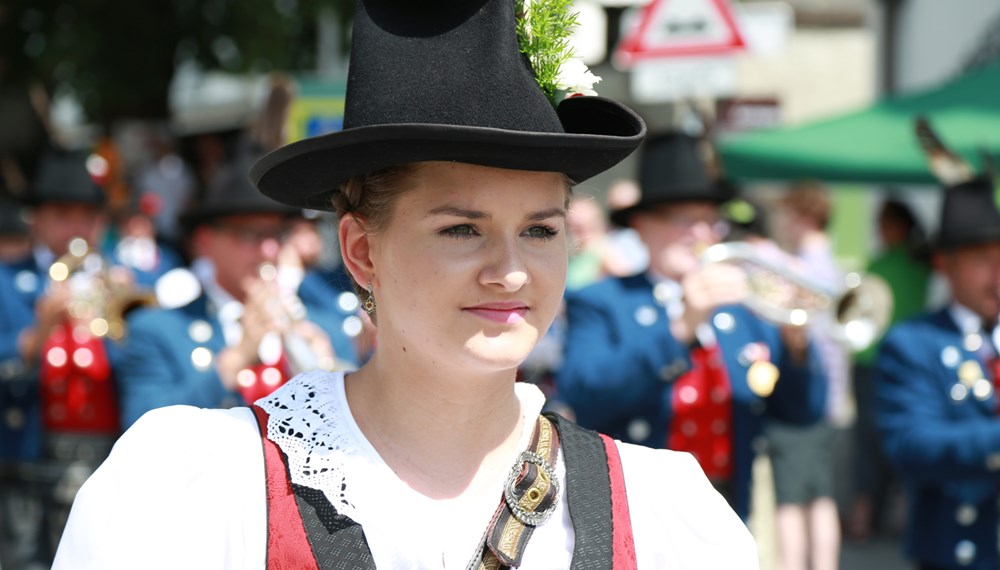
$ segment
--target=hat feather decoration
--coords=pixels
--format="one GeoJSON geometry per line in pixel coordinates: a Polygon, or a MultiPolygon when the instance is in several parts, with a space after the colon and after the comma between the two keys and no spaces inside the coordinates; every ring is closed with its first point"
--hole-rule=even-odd
{"type": "Polygon", "coordinates": [[[990,182],[993,186],[994,201],[998,209],[1000,209],[1000,172],[992,155],[986,148],[980,148],[980,154],[983,174],[990,182]]]}
{"type": "Polygon", "coordinates": [[[716,127],[715,120],[695,101],[689,101],[690,107],[696,115],[701,125],[701,133],[698,142],[698,149],[709,175],[713,180],[720,181],[725,178],[725,170],[721,155],[718,151],[715,141],[716,133],[716,127]]]}
{"type": "Polygon", "coordinates": [[[978,244],[1000,242],[1000,196],[989,163],[984,160],[984,173],[979,175],[970,164],[949,148],[935,131],[927,118],[920,116],[915,121],[916,135],[927,158],[930,170],[945,188],[937,236],[934,240],[934,246],[941,251],[978,244]]]}
{"type": "Polygon", "coordinates": [[[919,115],[915,122],[915,130],[917,138],[925,155],[932,173],[944,186],[953,186],[973,179],[975,175],[973,168],[962,158],[946,146],[943,141],[933,128],[928,118],[919,115]]]}

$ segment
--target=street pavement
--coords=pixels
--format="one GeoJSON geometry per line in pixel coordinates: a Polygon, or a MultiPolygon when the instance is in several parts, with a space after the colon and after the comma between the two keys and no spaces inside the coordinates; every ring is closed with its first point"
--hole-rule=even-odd
{"type": "Polygon", "coordinates": [[[863,543],[845,542],[841,551],[840,570],[912,570],[913,566],[905,561],[902,555],[902,546],[899,537],[878,537],[863,543]]]}

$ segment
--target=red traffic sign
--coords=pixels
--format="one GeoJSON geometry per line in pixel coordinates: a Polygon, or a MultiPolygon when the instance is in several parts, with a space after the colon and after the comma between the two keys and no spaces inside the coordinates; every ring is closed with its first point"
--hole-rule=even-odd
{"type": "Polygon", "coordinates": [[[615,62],[623,67],[628,67],[639,60],[691,56],[719,55],[742,50],[745,44],[727,0],[653,0],[642,9],[637,23],[620,42],[615,51],[615,62]]]}

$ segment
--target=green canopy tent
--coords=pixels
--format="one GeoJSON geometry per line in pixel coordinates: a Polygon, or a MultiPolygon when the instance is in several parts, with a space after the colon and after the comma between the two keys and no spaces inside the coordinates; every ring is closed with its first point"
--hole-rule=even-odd
{"type": "Polygon", "coordinates": [[[719,143],[727,175],[739,180],[787,180],[814,179],[831,182],[918,184],[936,184],[914,132],[914,118],[924,114],[949,148],[962,156],[977,169],[982,169],[981,152],[985,150],[997,160],[1000,156],[1000,59],[935,88],[886,99],[864,110],[796,127],[757,131],[734,136],[719,143]]]}

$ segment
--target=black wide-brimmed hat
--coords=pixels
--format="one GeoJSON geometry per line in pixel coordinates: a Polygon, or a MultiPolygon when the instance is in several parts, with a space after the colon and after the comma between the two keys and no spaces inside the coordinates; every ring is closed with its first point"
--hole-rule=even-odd
{"type": "Polygon", "coordinates": [[[700,139],[681,132],[671,132],[650,137],[640,151],[639,183],[642,197],[635,204],[610,212],[611,222],[625,227],[633,213],[648,210],[664,204],[695,201],[722,203],[734,197],[736,188],[726,180],[718,178],[710,169],[699,150],[700,139]]]}
{"type": "Polygon", "coordinates": [[[218,171],[207,188],[203,199],[187,209],[180,217],[180,224],[188,229],[209,223],[224,217],[243,214],[260,214],[272,213],[289,216],[302,215],[302,210],[276,201],[258,192],[246,177],[246,173],[254,160],[246,156],[242,156],[218,171]]]}
{"type": "Polygon", "coordinates": [[[996,199],[996,192],[993,181],[989,177],[981,176],[969,181],[949,187],[945,191],[937,237],[932,244],[938,249],[947,250],[963,246],[992,242],[1000,242],[1000,212],[996,199]]]}
{"type": "Polygon", "coordinates": [[[251,178],[263,194],[290,205],[330,210],[332,194],[349,178],[388,167],[418,161],[443,160],[522,170],[563,172],[577,184],[617,164],[637,147],[646,132],[640,117],[619,103],[592,95],[566,98],[555,109],[538,85],[528,60],[520,53],[517,39],[514,0],[360,0],[355,14],[343,131],[295,142],[265,156],[251,169],[251,178]]]}
{"type": "Polygon", "coordinates": [[[44,154],[40,160],[35,183],[25,197],[25,204],[32,206],[38,206],[49,203],[64,203],[85,204],[100,207],[107,203],[107,197],[103,188],[96,182],[87,165],[89,154],[81,151],[51,150],[44,154]]]}

